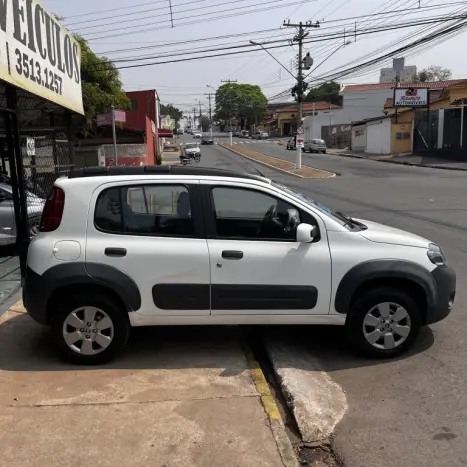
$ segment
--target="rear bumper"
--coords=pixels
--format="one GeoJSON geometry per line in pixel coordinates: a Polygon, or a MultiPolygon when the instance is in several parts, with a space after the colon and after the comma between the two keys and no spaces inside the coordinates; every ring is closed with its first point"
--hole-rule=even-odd
{"type": "Polygon", "coordinates": [[[23,280],[23,303],[30,316],[37,322],[41,324],[47,324],[47,304],[48,296],[46,293],[47,288],[43,277],[34,272],[30,267],[27,267],[25,276],[23,280]]]}
{"type": "Polygon", "coordinates": [[[448,316],[452,310],[456,292],[456,274],[452,268],[444,266],[445,267],[438,267],[431,273],[437,288],[437,296],[435,301],[430,305],[427,308],[426,324],[432,324],[440,321],[448,316]]]}

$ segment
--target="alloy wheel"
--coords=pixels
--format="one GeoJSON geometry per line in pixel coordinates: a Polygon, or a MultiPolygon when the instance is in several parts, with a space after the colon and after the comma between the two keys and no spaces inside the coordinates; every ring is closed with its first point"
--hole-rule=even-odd
{"type": "Polygon", "coordinates": [[[400,346],[408,337],[411,331],[411,320],[409,314],[405,308],[395,303],[389,302],[383,302],[371,308],[364,317],[363,324],[363,331],[365,338],[369,344],[378,349],[385,350],[390,350],[400,346]]]}
{"type": "Polygon", "coordinates": [[[63,338],[68,347],[78,354],[86,356],[95,355],[100,353],[107,349],[113,340],[114,334],[114,324],[108,315],[102,310],[98,308],[90,306],[77,308],[69,314],[64,321],[62,330],[63,334],[63,338]]]}

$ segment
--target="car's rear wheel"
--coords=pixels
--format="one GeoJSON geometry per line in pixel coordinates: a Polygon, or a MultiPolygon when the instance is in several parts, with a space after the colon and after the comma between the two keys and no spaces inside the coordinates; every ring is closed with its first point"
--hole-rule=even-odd
{"type": "Polygon", "coordinates": [[[420,332],[422,319],[419,307],[413,298],[404,291],[389,287],[380,287],[364,292],[353,301],[346,323],[346,329],[349,341],[359,351],[371,357],[387,358],[396,356],[407,350],[416,340],[420,332]]]}
{"type": "Polygon", "coordinates": [[[63,358],[74,363],[89,365],[102,364],[112,359],[122,351],[128,339],[130,330],[128,318],[121,305],[112,297],[104,293],[91,292],[87,294],[84,290],[80,295],[73,295],[58,303],[52,317],[52,336],[59,354],[63,358]]]}

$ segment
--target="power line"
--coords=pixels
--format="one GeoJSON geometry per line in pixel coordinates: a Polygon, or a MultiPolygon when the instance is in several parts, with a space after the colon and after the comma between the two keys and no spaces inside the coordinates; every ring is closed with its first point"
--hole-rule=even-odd
{"type": "MultiPolygon", "coordinates": [[[[178,27],[221,19],[236,17],[248,14],[252,14],[262,12],[264,12],[264,5],[271,2],[271,1],[248,6],[254,6],[263,5],[263,8],[251,10],[241,10],[241,11],[225,15],[211,17],[199,20],[180,23],[175,26],[178,27]]],[[[282,4],[278,5],[271,5],[267,7],[270,10],[282,8],[299,3],[299,1],[295,1],[287,4],[287,5],[282,4]]],[[[115,37],[120,37],[122,34],[112,34],[103,36],[89,38],[89,41],[94,41],[106,38],[115,37]]],[[[143,29],[134,30],[136,26],[132,26],[133,34],[137,34],[154,30],[154,27],[143,29]]],[[[171,28],[171,26],[157,26],[157,30],[171,28]]],[[[313,2],[318,0],[305,0],[308,2],[313,2]]],[[[278,1],[282,2],[283,0],[273,0],[273,3],[278,1]]],[[[114,30],[121,31],[124,28],[119,28],[114,30]]],[[[138,25],[138,28],[146,26],[144,25],[138,25]]],[[[154,25],[156,23],[153,22],[148,24],[154,25]]],[[[111,32],[112,30],[108,30],[105,32],[111,32]]],[[[232,11],[231,10],[224,10],[226,11],[232,11]]],[[[193,16],[188,17],[192,18],[193,16]]]]}

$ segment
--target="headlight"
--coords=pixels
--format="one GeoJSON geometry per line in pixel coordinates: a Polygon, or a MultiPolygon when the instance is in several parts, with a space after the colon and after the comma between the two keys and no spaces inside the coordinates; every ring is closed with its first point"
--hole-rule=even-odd
{"type": "Polygon", "coordinates": [[[446,259],[444,254],[442,250],[438,245],[434,244],[430,244],[427,253],[429,260],[434,264],[438,266],[442,266],[446,265],[446,259]]]}

